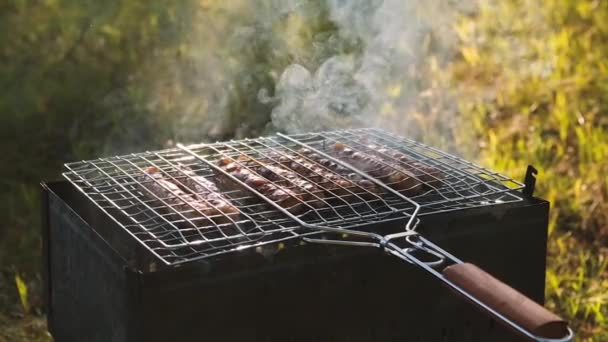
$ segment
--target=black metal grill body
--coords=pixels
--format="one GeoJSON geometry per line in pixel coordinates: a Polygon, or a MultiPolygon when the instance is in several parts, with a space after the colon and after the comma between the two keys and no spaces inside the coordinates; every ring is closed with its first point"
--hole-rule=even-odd
{"type": "MultiPolygon", "coordinates": [[[[151,264],[156,259],[73,186],[65,181],[43,185],[45,272],[49,328],[56,341],[260,341],[512,341],[513,337],[419,269],[374,249],[306,244],[286,247],[271,256],[248,249],[175,267],[151,264]]],[[[518,202],[448,212],[425,216],[418,230],[450,252],[477,264],[540,303],[544,301],[545,261],[549,203],[541,199],[529,198],[518,202]]],[[[405,222],[396,222],[390,226],[376,227],[377,231],[400,231],[405,222]]]]}

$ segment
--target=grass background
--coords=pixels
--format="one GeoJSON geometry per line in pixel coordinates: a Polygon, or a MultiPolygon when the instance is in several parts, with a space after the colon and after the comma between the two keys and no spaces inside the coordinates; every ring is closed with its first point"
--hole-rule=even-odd
{"type": "Polygon", "coordinates": [[[518,3],[504,2],[494,7],[482,6],[476,17],[463,19],[457,27],[461,43],[462,59],[450,66],[450,76],[458,80],[464,127],[477,132],[477,144],[466,134],[462,135],[467,142],[464,146],[479,146],[478,161],[500,171],[523,170],[527,162],[537,166],[541,171],[538,194],[551,202],[549,252],[546,289],[548,297],[547,305],[571,319],[580,333],[580,340],[608,341],[608,243],[608,88],[608,20],[608,3],[588,1],[523,1],[518,3]]]}
{"type": "MultiPolygon", "coordinates": [[[[58,0],[33,1],[11,0],[0,3],[0,209],[5,214],[0,227],[0,341],[47,341],[40,305],[38,184],[41,180],[58,178],[62,162],[163,147],[170,140],[204,141],[242,135],[254,136],[267,132],[272,106],[260,102],[257,96],[259,89],[273,87],[281,71],[294,60],[314,70],[325,56],[313,48],[318,37],[338,30],[324,10],[324,1],[305,2],[316,14],[303,17],[289,12],[268,27],[259,28],[260,38],[245,49],[224,40],[235,26],[258,25],[249,17],[253,6],[272,9],[271,0],[253,4],[246,1],[125,1],[118,3],[58,0]],[[223,113],[222,127],[213,126],[215,112],[223,113]],[[189,76],[203,74],[205,82],[192,83],[189,76]],[[19,290],[28,297],[24,304],[20,299],[19,290]]],[[[580,341],[608,341],[608,8],[607,1],[543,0],[473,2],[471,8],[456,13],[442,32],[432,32],[429,44],[420,47],[426,54],[412,78],[417,83],[414,99],[405,108],[389,102],[380,114],[405,119],[416,128],[411,136],[522,180],[526,164],[534,164],[540,171],[536,194],[551,201],[547,279],[547,306],[571,321],[580,341]],[[432,48],[444,38],[448,40],[449,54],[432,48]]],[[[346,40],[337,42],[330,54],[355,54],[361,50],[360,42],[346,40]]],[[[387,102],[403,90],[387,85],[387,102]]]]}

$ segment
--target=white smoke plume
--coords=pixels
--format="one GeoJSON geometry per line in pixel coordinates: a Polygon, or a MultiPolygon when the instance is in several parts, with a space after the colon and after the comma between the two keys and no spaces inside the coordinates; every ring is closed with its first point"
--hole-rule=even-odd
{"type": "Polygon", "coordinates": [[[222,1],[202,0],[195,21],[184,28],[184,48],[179,50],[177,56],[158,56],[156,62],[144,68],[140,79],[147,87],[146,109],[170,123],[167,127],[174,139],[182,141],[221,140],[234,137],[254,136],[279,131],[291,133],[344,127],[373,126],[387,127],[405,133],[415,130],[413,115],[408,115],[428,86],[423,70],[427,67],[430,55],[448,60],[453,52],[451,29],[462,2],[451,2],[447,0],[296,0],[222,1]]]}
{"type": "MultiPolygon", "coordinates": [[[[445,39],[453,20],[456,6],[444,1],[414,1],[392,0],[377,1],[359,0],[327,0],[331,20],[337,25],[339,38],[361,42],[362,48],[358,54],[332,56],[321,63],[315,71],[298,64],[289,65],[281,75],[275,89],[275,100],[279,103],[272,109],[272,123],[275,128],[289,133],[358,126],[378,126],[407,131],[412,122],[407,114],[422,91],[419,69],[423,68],[431,48],[430,44],[435,43],[433,53],[444,56],[451,53],[450,45],[438,39],[445,39]]],[[[449,44],[452,37],[446,37],[449,44]]]]}

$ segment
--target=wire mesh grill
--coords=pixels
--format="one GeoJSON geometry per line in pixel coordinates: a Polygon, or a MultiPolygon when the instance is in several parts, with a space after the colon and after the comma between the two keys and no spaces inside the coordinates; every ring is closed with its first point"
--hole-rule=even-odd
{"type": "Polygon", "coordinates": [[[213,182],[216,174],[194,158],[177,149],[141,153],[66,164],[67,171],[63,176],[74,184],[93,202],[166,264],[176,264],[220,254],[230,250],[259,245],[265,241],[269,234],[273,234],[273,240],[277,241],[293,237],[295,233],[291,231],[298,226],[265,203],[243,190],[222,191],[222,195],[237,209],[238,214],[227,214],[219,210],[201,210],[201,208],[213,208],[212,200],[201,199],[209,189],[193,189],[191,183],[193,179],[203,184],[199,178],[213,182]],[[159,176],[151,175],[146,171],[151,167],[159,171],[159,176]],[[179,186],[177,188],[164,186],[163,180],[179,186]],[[181,192],[185,187],[189,192],[181,192]]]}
{"type": "MultiPolygon", "coordinates": [[[[248,139],[216,144],[190,145],[188,150],[208,163],[210,167],[220,168],[219,173],[235,174],[235,170],[244,171],[254,177],[261,176],[267,184],[295,195],[295,199],[281,206],[306,224],[352,228],[368,224],[397,215],[402,218],[404,213],[411,213],[415,207],[414,203],[410,203],[397,196],[392,195],[372,182],[359,177],[350,170],[341,166],[322,156],[306,150],[296,143],[287,141],[279,137],[248,139]],[[229,165],[222,169],[222,164],[229,165]],[[300,172],[295,170],[305,170],[300,172]]],[[[261,187],[252,184],[253,191],[261,187]]]]}
{"type": "Polygon", "coordinates": [[[395,220],[411,219],[419,207],[421,215],[522,200],[518,191],[523,185],[508,178],[419,143],[374,129],[358,129],[294,135],[290,137],[281,135],[209,144],[190,145],[186,148],[141,153],[66,164],[64,176],[113,219],[166,264],[177,264],[250,247],[315,233],[301,228],[301,223],[328,227],[355,228],[395,220]],[[350,168],[353,154],[369,164],[361,164],[365,172],[350,168]]]}
{"type": "MultiPolygon", "coordinates": [[[[519,191],[524,188],[523,184],[508,177],[410,139],[403,138],[378,129],[367,128],[359,129],[301,134],[290,137],[309,146],[314,146],[331,154],[332,145],[339,144],[375,157],[378,165],[397,171],[406,171],[414,176],[421,185],[420,191],[412,193],[409,189],[399,190],[402,194],[419,204],[421,208],[419,215],[436,214],[442,212],[518,201],[523,200],[519,191]]],[[[373,175],[374,169],[367,172],[373,175]]]]}

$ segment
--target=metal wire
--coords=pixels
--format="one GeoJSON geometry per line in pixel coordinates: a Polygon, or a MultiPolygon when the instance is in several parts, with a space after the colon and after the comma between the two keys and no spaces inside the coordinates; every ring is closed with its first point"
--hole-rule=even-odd
{"type": "Polygon", "coordinates": [[[436,214],[447,211],[486,206],[522,200],[521,194],[517,191],[523,189],[524,185],[508,177],[415,141],[407,139],[376,129],[363,129],[345,130],[294,135],[290,137],[306,145],[315,146],[321,150],[330,152],[332,145],[339,143],[358,151],[377,157],[377,161],[385,167],[396,171],[403,170],[411,171],[420,183],[424,185],[425,191],[412,196],[402,191],[406,196],[421,206],[420,215],[436,214]],[[393,155],[378,151],[380,146],[386,149],[405,156],[405,160],[396,159],[393,155]]]}
{"type": "MultiPolygon", "coordinates": [[[[385,193],[380,195],[354,183],[349,187],[345,187],[331,180],[331,176],[346,179],[344,175],[339,174],[301,153],[299,144],[289,143],[278,137],[249,139],[217,144],[187,146],[182,148],[215,170],[219,174],[231,175],[217,166],[220,161],[228,159],[240,168],[257,175],[264,174],[267,182],[275,187],[286,189],[294,193],[303,195],[298,197],[297,205],[303,209],[297,210],[296,219],[300,224],[320,225],[331,227],[351,228],[372,223],[376,220],[398,215],[402,218],[404,213],[413,212],[416,203],[404,201],[401,197],[385,193]],[[295,175],[285,164],[291,162],[313,164],[321,168],[323,173],[316,172],[311,176],[297,176],[318,187],[318,191],[312,191],[296,184],[280,172],[266,172],[270,170],[279,169],[295,175]]],[[[276,207],[281,211],[291,211],[292,207],[284,208],[276,207]]],[[[240,184],[255,193],[256,188],[251,188],[244,184],[240,184]]],[[[380,184],[386,190],[393,191],[384,185],[380,184]]],[[[260,197],[267,197],[261,193],[260,197]]]]}
{"type": "MultiPolygon", "coordinates": [[[[298,228],[297,224],[280,215],[269,206],[242,190],[223,191],[222,193],[240,212],[239,216],[223,214],[219,209],[214,215],[198,211],[189,198],[182,198],[168,189],[164,189],[164,197],[149,190],[149,185],[158,183],[158,179],[146,175],[145,167],[155,167],[161,171],[164,179],[189,190],[193,194],[197,194],[185,185],[191,176],[183,172],[183,167],[187,167],[199,176],[212,181],[215,177],[214,173],[190,156],[177,149],[134,154],[66,164],[67,171],[63,175],[87,196],[92,201],[166,264],[176,264],[208,257],[246,246],[253,247],[269,241],[269,235],[273,235],[272,242],[294,237],[293,229],[298,228]]],[[[210,201],[207,206],[215,207],[210,201]]]]}
{"type": "Polygon", "coordinates": [[[356,129],[286,136],[282,135],[209,144],[192,145],[176,149],[141,153],[66,164],[64,176],[123,228],[165,263],[171,265],[315,233],[301,228],[321,227],[330,232],[358,229],[400,219],[412,229],[417,216],[517,201],[522,199],[518,191],[523,185],[511,179],[422,144],[374,129],[356,129]],[[388,182],[375,179],[366,172],[353,168],[333,153],[332,146],[338,143],[373,157],[381,168],[398,172],[406,170],[424,190],[413,195],[409,189],[401,189],[388,182]],[[290,193],[297,199],[292,207],[284,207],[272,201],[256,187],[247,186],[218,165],[223,160],[229,160],[240,168],[263,178],[267,184],[290,193]],[[238,215],[226,214],[204,195],[189,187],[195,175],[220,186],[221,194],[239,211],[238,215]],[[152,176],[145,171],[151,167],[159,171],[158,176],[152,176]],[[177,185],[180,190],[166,188],[164,181],[177,185]],[[194,173],[184,172],[184,166],[194,173]]]}

